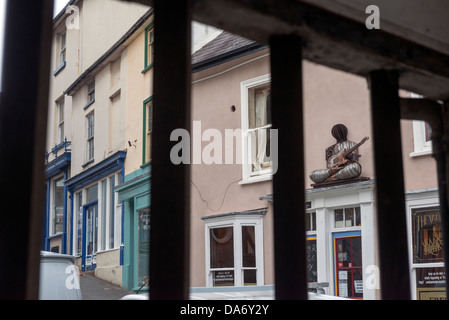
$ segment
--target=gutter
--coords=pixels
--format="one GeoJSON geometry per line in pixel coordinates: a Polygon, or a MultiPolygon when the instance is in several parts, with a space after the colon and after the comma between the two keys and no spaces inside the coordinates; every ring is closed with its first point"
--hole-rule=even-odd
{"type": "Polygon", "coordinates": [[[192,73],[194,73],[210,68],[217,66],[224,63],[262,50],[267,48],[269,46],[255,42],[254,43],[235,49],[215,57],[198,62],[192,65],[192,73]]]}

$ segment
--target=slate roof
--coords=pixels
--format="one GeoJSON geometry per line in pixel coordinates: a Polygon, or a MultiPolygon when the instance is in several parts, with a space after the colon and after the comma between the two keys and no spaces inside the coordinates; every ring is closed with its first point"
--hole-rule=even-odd
{"type": "Polygon", "coordinates": [[[222,33],[193,54],[192,57],[192,71],[197,72],[237,58],[253,52],[261,50],[267,47],[267,46],[245,38],[223,31],[222,33]]]}

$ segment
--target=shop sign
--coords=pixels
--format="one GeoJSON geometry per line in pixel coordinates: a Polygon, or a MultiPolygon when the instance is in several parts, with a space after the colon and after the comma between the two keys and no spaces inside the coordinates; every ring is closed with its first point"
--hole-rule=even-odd
{"type": "Polygon", "coordinates": [[[443,242],[442,235],[440,231],[440,222],[441,224],[439,207],[429,207],[427,208],[412,209],[412,225],[413,247],[413,263],[422,263],[443,262],[443,242]]]}
{"type": "Polygon", "coordinates": [[[214,286],[233,286],[234,284],[234,270],[228,270],[224,271],[214,271],[213,274],[213,280],[214,286]]]}

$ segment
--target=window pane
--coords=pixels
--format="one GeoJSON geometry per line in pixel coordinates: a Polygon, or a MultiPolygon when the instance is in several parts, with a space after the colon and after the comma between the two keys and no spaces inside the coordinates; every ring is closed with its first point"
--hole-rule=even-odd
{"type": "Polygon", "coordinates": [[[115,222],[115,193],[114,189],[115,185],[115,176],[110,177],[110,205],[109,226],[109,248],[114,248],[115,246],[114,242],[115,222]]]}
{"type": "Polygon", "coordinates": [[[63,214],[64,192],[64,180],[65,179],[61,178],[57,180],[56,180],[54,184],[54,210],[53,233],[55,234],[63,232],[63,214]]]}
{"type": "Polygon", "coordinates": [[[356,238],[352,238],[352,244],[353,266],[362,266],[362,252],[361,241],[361,237],[354,237],[356,238]]]}
{"type": "Polygon", "coordinates": [[[352,227],[354,224],[354,208],[346,208],[345,211],[345,218],[344,216],[345,222],[345,227],[352,227]]]}
{"type": "Polygon", "coordinates": [[[102,232],[101,241],[101,247],[104,251],[106,248],[106,223],[107,203],[107,182],[108,181],[104,180],[101,182],[102,186],[102,221],[101,228],[102,232]]]}
{"type": "Polygon", "coordinates": [[[355,213],[356,215],[355,220],[356,226],[361,226],[361,216],[360,207],[356,207],[355,209],[355,213]]]}
{"type": "Polygon", "coordinates": [[[255,270],[244,270],[244,275],[243,273],[244,279],[244,284],[245,286],[252,285],[257,285],[257,271],[255,270]]]}
{"type": "Polygon", "coordinates": [[[78,214],[77,221],[77,255],[81,255],[82,247],[82,235],[83,213],[82,196],[82,192],[79,192],[77,195],[78,214]]]}
{"type": "Polygon", "coordinates": [[[335,228],[339,228],[343,227],[343,209],[336,209],[335,212],[335,228]]]}
{"type": "Polygon", "coordinates": [[[242,241],[243,267],[256,267],[255,250],[255,227],[253,226],[242,226],[242,241]]]}
{"type": "Polygon", "coordinates": [[[98,185],[94,185],[93,187],[87,189],[87,203],[89,203],[94,201],[98,199],[98,185]]]}
{"type": "Polygon", "coordinates": [[[312,212],[311,214],[312,226],[312,231],[316,230],[316,212],[312,212]]]}
{"type": "Polygon", "coordinates": [[[234,268],[234,257],[233,234],[233,227],[226,227],[220,228],[210,229],[210,264],[211,268],[234,268]]]}
{"type": "Polygon", "coordinates": [[[306,213],[305,216],[306,222],[305,220],[305,225],[306,231],[311,231],[311,213],[306,213]]]}
{"type": "Polygon", "coordinates": [[[149,262],[150,240],[150,213],[149,209],[146,209],[138,211],[138,273],[138,286],[142,286],[148,281],[149,277],[149,262]]]}

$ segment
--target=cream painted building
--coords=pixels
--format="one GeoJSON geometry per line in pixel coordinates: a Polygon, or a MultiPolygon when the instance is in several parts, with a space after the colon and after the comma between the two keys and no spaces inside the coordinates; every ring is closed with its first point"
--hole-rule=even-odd
{"type": "Polygon", "coordinates": [[[54,18],[54,30],[50,85],[46,163],[47,185],[47,196],[42,249],[76,255],[80,270],[95,270],[95,275],[117,284],[121,284],[121,261],[123,257],[121,204],[115,194],[114,187],[123,181],[124,163],[127,153],[127,142],[125,138],[127,83],[127,64],[125,40],[129,39],[137,25],[145,22],[149,15],[149,8],[143,5],[111,0],[72,1],[54,18]]]}

